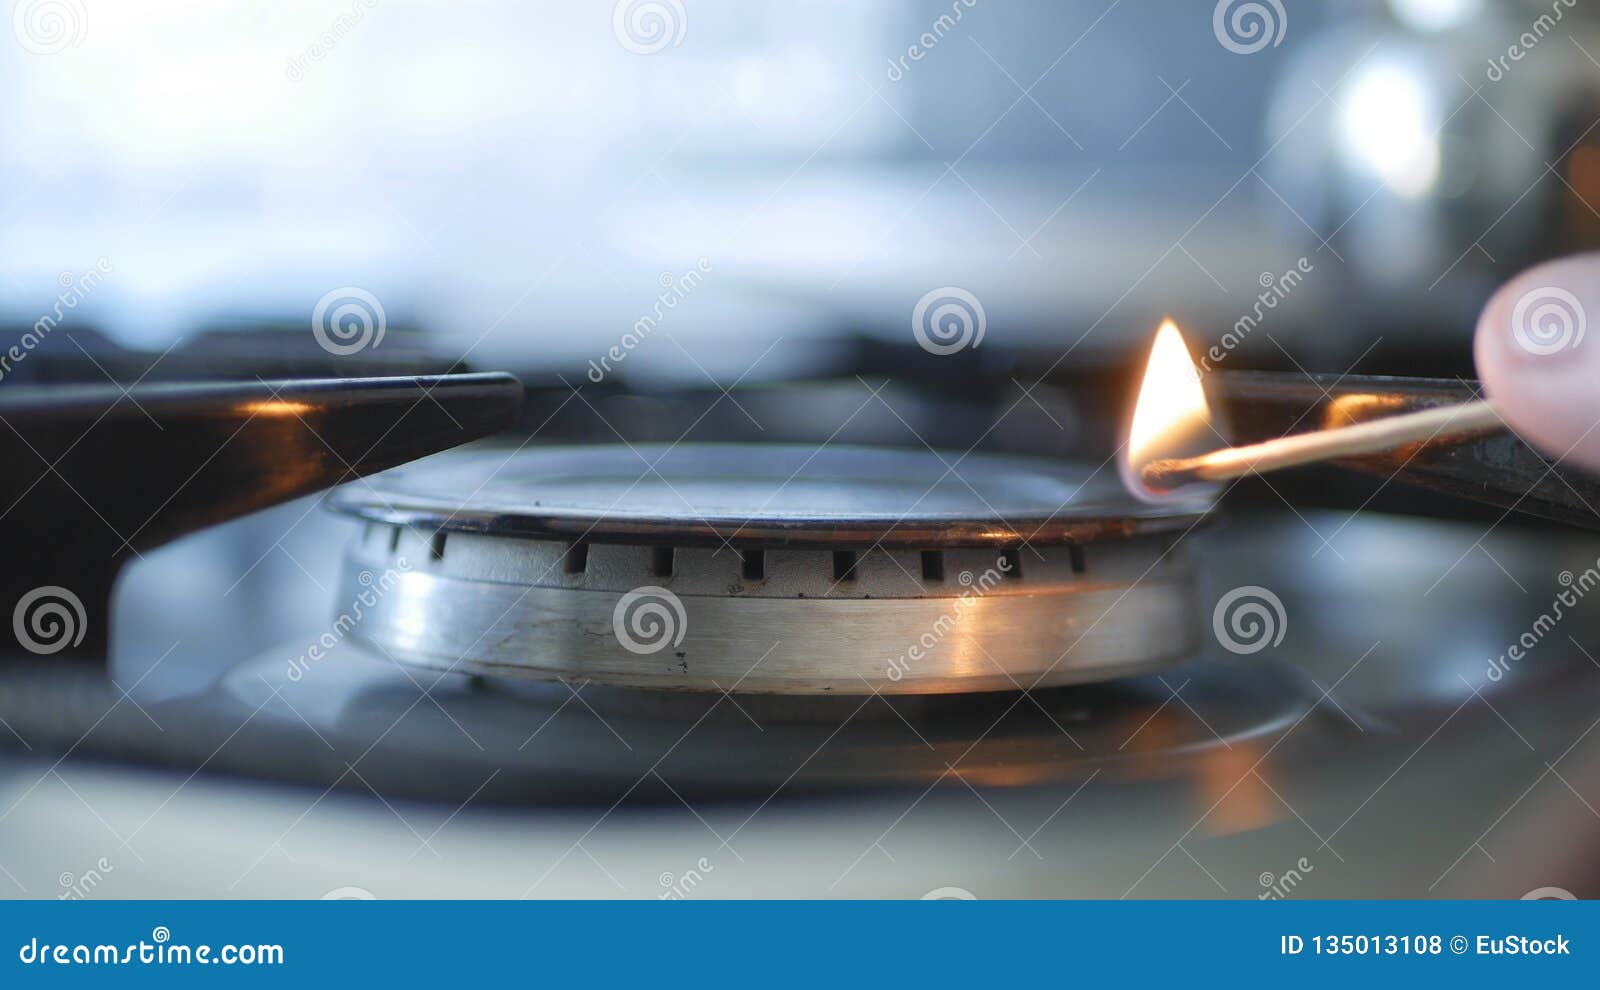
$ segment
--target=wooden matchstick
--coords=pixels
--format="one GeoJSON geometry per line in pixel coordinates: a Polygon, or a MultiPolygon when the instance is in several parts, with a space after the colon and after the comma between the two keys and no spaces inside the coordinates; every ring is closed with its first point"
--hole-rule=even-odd
{"type": "Polygon", "coordinates": [[[1252,445],[1225,448],[1195,457],[1153,460],[1140,469],[1140,478],[1152,491],[1168,491],[1197,481],[1219,481],[1323,461],[1384,452],[1413,443],[1453,442],[1503,430],[1505,426],[1488,400],[1478,400],[1395,415],[1353,425],[1295,434],[1252,445]]]}

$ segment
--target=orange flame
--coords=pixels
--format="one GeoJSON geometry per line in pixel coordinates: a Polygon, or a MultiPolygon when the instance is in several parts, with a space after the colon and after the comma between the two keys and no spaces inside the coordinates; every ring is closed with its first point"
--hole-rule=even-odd
{"type": "Polygon", "coordinates": [[[1167,456],[1198,437],[1210,434],[1211,412],[1200,382],[1200,374],[1176,325],[1170,318],[1161,324],[1151,349],[1135,407],[1127,445],[1127,459],[1135,465],[1147,463],[1156,457],[1167,456]]]}

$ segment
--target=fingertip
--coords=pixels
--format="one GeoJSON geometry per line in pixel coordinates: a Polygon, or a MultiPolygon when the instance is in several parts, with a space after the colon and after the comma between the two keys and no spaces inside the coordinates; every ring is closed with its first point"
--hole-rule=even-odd
{"type": "Polygon", "coordinates": [[[1588,469],[1600,471],[1600,339],[1588,326],[1591,314],[1600,319],[1600,254],[1585,254],[1539,265],[1510,280],[1485,304],[1475,332],[1474,355],[1477,371],[1502,418],[1523,438],[1547,454],[1588,469]]]}

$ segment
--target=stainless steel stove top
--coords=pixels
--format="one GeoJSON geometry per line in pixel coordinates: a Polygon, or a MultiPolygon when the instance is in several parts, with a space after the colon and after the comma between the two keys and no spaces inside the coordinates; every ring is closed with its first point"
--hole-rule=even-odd
{"type": "MultiPolygon", "coordinates": [[[[1567,573],[1582,575],[1600,552],[1594,538],[1504,524],[1480,540],[1481,527],[1407,518],[1290,512],[1227,517],[1192,541],[1203,620],[1238,587],[1270,589],[1281,605],[1282,640],[1259,650],[1209,634],[1193,659],[1159,675],[1098,685],[937,698],[768,698],[510,682],[416,669],[345,639],[319,660],[297,665],[330,624],[303,574],[307,603],[252,646],[245,622],[209,644],[184,638],[194,616],[221,618],[289,571],[334,574],[339,536],[356,525],[313,513],[239,586],[196,590],[191,575],[232,571],[231,547],[260,544],[230,527],[166,548],[132,567],[117,606],[127,628],[112,685],[42,665],[8,667],[5,720],[37,750],[11,760],[4,795],[5,866],[32,895],[59,889],[51,864],[79,861],[106,876],[97,896],[316,896],[352,888],[379,896],[918,896],[952,887],[979,896],[1517,896],[1541,886],[1595,893],[1586,847],[1600,775],[1593,713],[1600,710],[1595,620],[1576,609],[1524,659],[1491,676],[1492,662],[1536,624],[1567,573]]],[[[306,506],[292,505],[236,525],[282,531],[306,506]]]]}

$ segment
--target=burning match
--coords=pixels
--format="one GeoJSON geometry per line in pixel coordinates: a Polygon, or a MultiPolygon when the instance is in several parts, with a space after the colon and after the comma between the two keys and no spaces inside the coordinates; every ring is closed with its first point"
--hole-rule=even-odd
{"type": "Polygon", "coordinates": [[[1496,432],[1505,428],[1489,400],[1480,400],[1407,413],[1345,427],[1318,430],[1245,446],[1225,448],[1196,457],[1159,459],[1146,463],[1139,472],[1146,486],[1154,490],[1171,490],[1196,481],[1220,481],[1327,460],[1383,452],[1412,443],[1427,442],[1450,442],[1496,432]]]}
{"type": "Polygon", "coordinates": [[[1414,411],[1347,426],[1315,430],[1249,445],[1204,450],[1223,436],[1213,424],[1210,409],[1200,385],[1200,375],[1176,326],[1168,319],[1158,331],[1139,394],[1122,469],[1124,479],[1136,493],[1160,499],[1187,487],[1330,460],[1381,453],[1416,443],[1454,443],[1503,430],[1504,424],[1488,399],[1414,411]]]}

